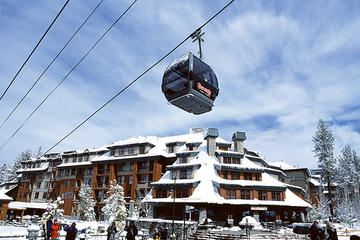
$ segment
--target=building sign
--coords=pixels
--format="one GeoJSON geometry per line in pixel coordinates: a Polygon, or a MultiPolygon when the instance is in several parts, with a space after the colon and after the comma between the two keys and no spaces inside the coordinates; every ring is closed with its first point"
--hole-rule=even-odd
{"type": "Polygon", "coordinates": [[[267,207],[261,206],[253,206],[252,205],[251,210],[256,211],[266,211],[267,209],[267,207]]]}

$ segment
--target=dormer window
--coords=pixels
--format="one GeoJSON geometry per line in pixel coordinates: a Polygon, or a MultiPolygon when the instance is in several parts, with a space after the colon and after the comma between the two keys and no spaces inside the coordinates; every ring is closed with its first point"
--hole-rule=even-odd
{"type": "Polygon", "coordinates": [[[121,148],[119,151],[119,155],[124,155],[125,153],[125,149],[121,148]]]}
{"type": "Polygon", "coordinates": [[[168,148],[168,153],[174,153],[174,145],[169,145],[168,148]]]}
{"type": "Polygon", "coordinates": [[[171,171],[171,179],[174,180],[175,180],[177,176],[177,172],[175,171],[171,171]]]}
{"type": "Polygon", "coordinates": [[[141,154],[145,154],[145,146],[140,146],[139,149],[139,153],[141,154]]]}
{"type": "Polygon", "coordinates": [[[89,156],[84,156],[84,162],[89,161],[89,156]]]}
{"type": "Polygon", "coordinates": [[[179,164],[182,164],[187,163],[187,156],[183,155],[184,156],[180,156],[179,159],[179,164]]]}
{"type": "Polygon", "coordinates": [[[74,156],[72,160],[73,163],[76,162],[77,158],[74,156]]]}
{"type": "Polygon", "coordinates": [[[83,160],[83,156],[79,156],[78,161],[78,162],[82,162],[83,160]]]}
{"type": "Polygon", "coordinates": [[[110,154],[112,156],[116,155],[115,154],[115,149],[111,149],[110,154]]]}

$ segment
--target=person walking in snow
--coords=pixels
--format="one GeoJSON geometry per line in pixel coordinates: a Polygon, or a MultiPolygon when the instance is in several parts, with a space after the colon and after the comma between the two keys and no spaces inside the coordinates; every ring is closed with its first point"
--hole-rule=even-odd
{"type": "Polygon", "coordinates": [[[310,239],[313,240],[320,240],[320,236],[318,226],[318,221],[314,221],[310,229],[310,239]]]}
{"type": "Polygon", "coordinates": [[[58,240],[59,238],[59,231],[61,230],[61,226],[59,224],[57,219],[55,219],[54,222],[51,227],[51,238],[49,239],[54,240],[58,240]]]}
{"type": "Polygon", "coordinates": [[[115,235],[117,231],[116,226],[114,220],[108,228],[107,231],[107,240],[113,240],[115,239],[115,235]]]}
{"type": "Polygon", "coordinates": [[[87,240],[88,239],[86,235],[86,229],[82,229],[81,232],[82,233],[78,236],[79,238],[79,240],[87,240]]]}
{"type": "Polygon", "coordinates": [[[134,221],[130,221],[129,227],[128,225],[124,230],[125,231],[127,231],[126,239],[129,240],[135,240],[136,235],[137,237],[138,231],[134,223],[134,221]]]}
{"type": "Polygon", "coordinates": [[[65,227],[64,230],[65,231],[67,232],[65,240],[75,240],[77,232],[76,225],[75,223],[72,223],[70,227],[65,227]]]}
{"type": "Polygon", "coordinates": [[[157,228],[155,228],[154,237],[153,239],[156,240],[160,240],[160,234],[157,228]]]}
{"type": "Polygon", "coordinates": [[[44,230],[44,239],[46,240],[50,240],[51,234],[51,227],[53,223],[53,221],[51,220],[53,220],[51,216],[50,215],[49,219],[44,220],[43,228],[44,230]]]}
{"type": "Polygon", "coordinates": [[[328,238],[326,239],[331,240],[338,240],[337,233],[336,229],[335,228],[331,223],[327,221],[326,224],[326,230],[328,234],[328,238]]]}

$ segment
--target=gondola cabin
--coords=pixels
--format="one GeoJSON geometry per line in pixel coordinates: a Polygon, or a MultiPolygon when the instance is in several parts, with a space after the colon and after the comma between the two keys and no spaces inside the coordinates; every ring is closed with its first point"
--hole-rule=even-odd
{"type": "Polygon", "coordinates": [[[217,77],[211,68],[200,59],[189,52],[189,53],[173,61],[167,68],[163,76],[162,83],[162,91],[169,102],[174,105],[190,113],[197,115],[211,111],[215,100],[219,91],[217,77]]]}

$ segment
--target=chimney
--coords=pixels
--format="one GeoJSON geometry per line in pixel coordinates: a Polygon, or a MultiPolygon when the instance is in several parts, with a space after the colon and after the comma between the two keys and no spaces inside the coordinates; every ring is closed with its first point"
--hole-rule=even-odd
{"type": "Polygon", "coordinates": [[[209,156],[215,156],[216,144],[216,139],[219,135],[218,133],[218,129],[214,128],[208,128],[205,138],[207,141],[207,151],[209,156]]]}
{"type": "Polygon", "coordinates": [[[234,151],[239,153],[244,154],[244,148],[243,143],[246,139],[246,135],[245,132],[244,132],[237,131],[232,134],[232,140],[234,143],[234,151]]]}

